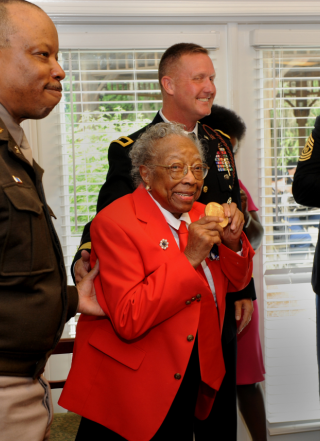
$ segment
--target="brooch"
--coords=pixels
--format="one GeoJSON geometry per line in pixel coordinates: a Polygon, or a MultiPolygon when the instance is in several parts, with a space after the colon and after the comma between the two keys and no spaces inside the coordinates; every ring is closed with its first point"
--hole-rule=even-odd
{"type": "Polygon", "coordinates": [[[160,244],[159,244],[162,249],[165,250],[168,248],[169,244],[169,243],[166,239],[162,239],[160,242],[160,244]]]}

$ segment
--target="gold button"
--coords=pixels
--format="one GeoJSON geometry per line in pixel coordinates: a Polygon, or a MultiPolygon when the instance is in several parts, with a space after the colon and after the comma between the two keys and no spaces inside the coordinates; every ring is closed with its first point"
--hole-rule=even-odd
{"type": "Polygon", "coordinates": [[[208,190],[208,187],[206,186],[203,187],[203,191],[205,194],[208,190]]]}
{"type": "Polygon", "coordinates": [[[187,341],[190,342],[194,340],[194,336],[192,335],[188,335],[187,337],[187,341]]]}
{"type": "Polygon", "coordinates": [[[196,297],[192,297],[191,300],[193,303],[196,299],[196,297]]]}
{"type": "Polygon", "coordinates": [[[20,150],[19,150],[18,146],[14,146],[14,148],[17,154],[21,154],[20,150]]]}
{"type": "Polygon", "coordinates": [[[232,187],[233,186],[229,185],[229,189],[232,189],[232,187]]]}
{"type": "Polygon", "coordinates": [[[174,376],[174,377],[176,380],[180,380],[181,378],[181,374],[180,373],[176,373],[174,376]]]}
{"type": "Polygon", "coordinates": [[[0,134],[5,130],[2,128],[0,128],[0,134]]]}
{"type": "Polygon", "coordinates": [[[186,305],[190,305],[191,303],[190,299],[189,301],[188,299],[185,303],[186,305]]]}
{"type": "Polygon", "coordinates": [[[196,297],[198,299],[202,298],[201,297],[201,294],[197,294],[196,297]]]}
{"type": "Polygon", "coordinates": [[[224,179],[229,180],[229,176],[230,175],[226,174],[224,175],[224,179]]]}

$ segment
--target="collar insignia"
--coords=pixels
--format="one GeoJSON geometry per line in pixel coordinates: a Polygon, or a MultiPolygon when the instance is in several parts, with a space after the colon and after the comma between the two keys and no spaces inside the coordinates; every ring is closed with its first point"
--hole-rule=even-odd
{"type": "Polygon", "coordinates": [[[16,183],[22,184],[23,183],[21,179],[20,178],[13,175],[12,176],[13,178],[16,183]]]}

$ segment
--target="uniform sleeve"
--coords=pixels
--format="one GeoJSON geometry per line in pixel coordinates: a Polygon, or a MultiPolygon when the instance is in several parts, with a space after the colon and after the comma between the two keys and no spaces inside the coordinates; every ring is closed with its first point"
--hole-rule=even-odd
{"type": "Polygon", "coordinates": [[[77,288],[74,286],[67,286],[68,307],[68,308],[66,321],[71,320],[69,319],[73,317],[76,315],[79,301],[78,292],[77,288]]]}
{"type": "Polygon", "coordinates": [[[242,231],[241,237],[242,243],[242,256],[232,251],[223,244],[219,246],[219,256],[221,267],[221,269],[229,281],[228,288],[228,293],[235,292],[237,295],[240,290],[244,290],[249,283],[252,276],[253,266],[252,260],[255,253],[249,241],[242,231]]]}
{"type": "Polygon", "coordinates": [[[91,250],[91,241],[90,232],[91,222],[90,222],[86,224],[86,225],[83,232],[80,244],[80,246],[77,251],[72,262],[70,269],[72,278],[75,284],[74,267],[75,263],[81,258],[81,254],[82,250],[87,250],[90,254],[91,250]]]}
{"type": "Polygon", "coordinates": [[[108,152],[109,169],[106,180],[100,191],[97,206],[97,212],[101,211],[105,207],[117,199],[134,191],[134,187],[131,175],[131,162],[129,155],[132,147],[124,147],[120,144],[114,141],[110,146],[108,152]]]}
{"type": "MultiPolygon", "coordinates": [[[[99,193],[97,205],[97,212],[98,212],[117,199],[134,191],[133,182],[131,178],[131,161],[129,157],[129,153],[132,147],[124,147],[117,142],[112,142],[109,147],[108,154],[109,170],[107,176],[106,181],[101,188],[99,193]]],[[[74,272],[74,265],[81,257],[81,251],[84,250],[91,252],[91,239],[90,235],[91,221],[85,227],[82,236],[80,246],[76,253],[71,266],[71,274],[75,283],[74,272]]]]}
{"type": "Polygon", "coordinates": [[[306,144],[299,159],[297,169],[294,178],[292,190],[293,190],[293,195],[297,203],[307,206],[320,208],[320,200],[319,196],[320,190],[320,115],[316,118],[315,127],[306,144]]]}

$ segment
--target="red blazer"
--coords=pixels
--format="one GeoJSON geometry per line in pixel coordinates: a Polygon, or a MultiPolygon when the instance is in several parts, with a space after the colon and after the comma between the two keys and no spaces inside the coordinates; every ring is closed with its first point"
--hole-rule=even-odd
{"type": "MultiPolygon", "coordinates": [[[[71,370],[59,402],[62,406],[111,429],[130,441],[147,441],[151,439],[162,423],[180,386],[195,341],[188,341],[187,337],[198,333],[200,362],[207,370],[206,385],[202,383],[199,392],[196,413],[197,417],[204,419],[210,411],[213,403],[215,392],[219,387],[225,373],[221,347],[221,333],[225,308],[225,292],[242,290],[249,282],[252,274],[252,259],[254,252],[243,233],[243,257],[238,255],[221,244],[219,248],[220,260],[209,263],[215,285],[219,314],[217,312],[212,293],[208,285],[180,251],[168,225],[158,207],[143,188],[139,187],[133,194],[122,197],[98,213],[91,225],[92,251],[91,265],[99,258],[100,273],[95,280],[97,299],[109,318],[101,318],[82,315],[79,320],[71,370]],[[160,248],[161,239],[165,239],[170,243],[166,250],[160,248]],[[181,379],[174,378],[176,373],[181,374],[181,379]]],[[[196,202],[189,214],[192,221],[198,220],[205,206],[196,202]]]]}

